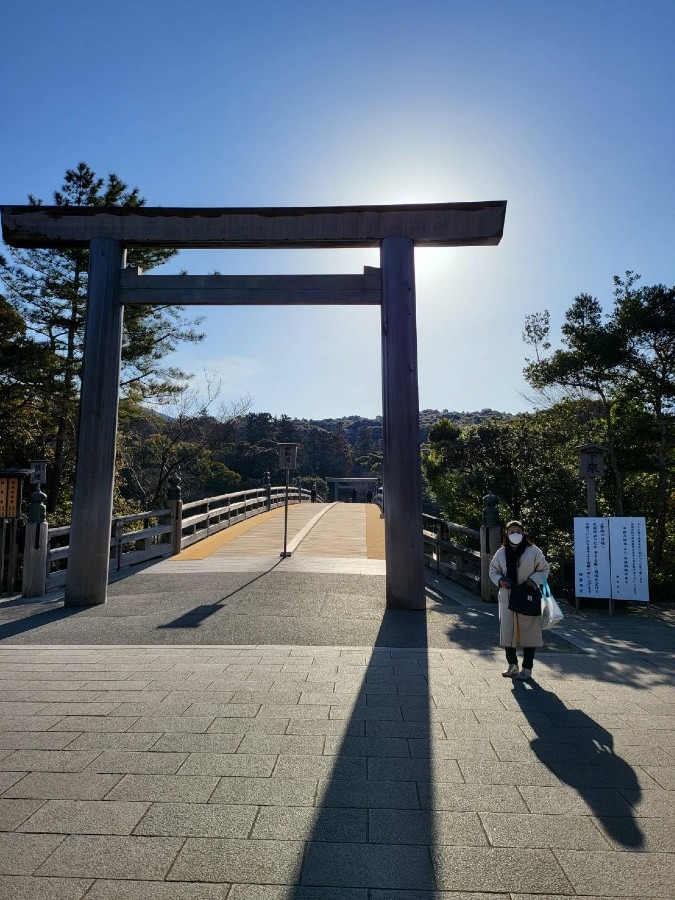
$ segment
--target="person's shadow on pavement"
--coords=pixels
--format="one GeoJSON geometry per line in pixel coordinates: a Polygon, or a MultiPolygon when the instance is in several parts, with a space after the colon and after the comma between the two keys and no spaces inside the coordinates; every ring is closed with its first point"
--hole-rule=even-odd
{"type": "Polygon", "coordinates": [[[645,839],[636,818],[635,807],[641,796],[641,790],[634,769],[615,752],[612,734],[582,710],[568,709],[554,693],[545,690],[533,680],[513,683],[513,695],[536,735],[531,742],[531,748],[537,758],[562,782],[573,788],[589,807],[608,837],[627,848],[638,849],[644,845],[645,839]]]}

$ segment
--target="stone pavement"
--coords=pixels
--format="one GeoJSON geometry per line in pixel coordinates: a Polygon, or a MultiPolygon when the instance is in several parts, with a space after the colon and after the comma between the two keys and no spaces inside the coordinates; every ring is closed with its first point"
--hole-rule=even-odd
{"type": "Polygon", "coordinates": [[[274,568],[193,573],[153,565],[111,586],[109,604],[88,610],[63,610],[60,599],[0,601],[0,900],[223,900],[558,900],[562,898],[675,898],[675,699],[673,622],[640,616],[570,615],[537,658],[532,683],[503,680],[494,607],[429,573],[427,612],[385,611],[383,575],[285,568],[274,560],[274,568]]]}

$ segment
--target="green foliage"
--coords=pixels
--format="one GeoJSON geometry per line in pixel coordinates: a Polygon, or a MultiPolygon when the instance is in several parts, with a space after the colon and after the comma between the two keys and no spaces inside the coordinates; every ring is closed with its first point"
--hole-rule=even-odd
{"type": "MultiPolygon", "coordinates": [[[[88,282],[88,249],[9,249],[7,257],[0,257],[0,275],[4,289],[4,300],[20,318],[24,328],[22,361],[6,353],[2,366],[5,383],[19,386],[25,381],[30,360],[44,371],[45,379],[33,379],[32,420],[27,410],[21,440],[27,452],[41,442],[43,456],[48,459],[47,507],[52,520],[65,519],[68,512],[75,465],[75,441],[88,282]],[[42,435],[39,442],[34,433],[37,427],[42,435]]],[[[182,391],[187,376],[175,369],[163,367],[162,361],[181,341],[198,342],[202,337],[178,307],[134,307],[126,309],[122,360],[122,395],[137,401],[164,400],[182,391]]],[[[55,206],[140,207],[145,203],[137,188],[130,188],[113,172],[105,178],[98,177],[86,163],[82,162],[66,171],[62,186],[52,194],[55,206]]],[[[132,250],[128,254],[127,263],[148,270],[175,256],[174,250],[132,250]]],[[[14,450],[0,442],[2,457],[11,457],[14,450]]],[[[30,194],[28,203],[39,207],[43,201],[30,194]]]]}
{"type": "Polygon", "coordinates": [[[500,497],[500,512],[503,519],[514,518],[524,519],[532,533],[544,544],[559,533],[569,531],[572,517],[581,514],[583,501],[581,485],[576,473],[578,463],[575,448],[578,441],[578,405],[567,402],[540,413],[516,416],[507,422],[498,421],[458,427],[444,419],[432,428],[423,467],[429,490],[444,516],[453,521],[476,528],[481,525],[483,504],[482,499],[489,491],[500,497]]]}
{"type": "Polygon", "coordinates": [[[659,285],[638,287],[640,276],[628,270],[623,277],[614,276],[614,303],[611,312],[604,313],[598,300],[584,293],[573,300],[561,329],[563,347],[544,357],[543,351],[550,349],[548,312],[527,317],[524,340],[535,349],[536,360],[528,362],[523,374],[531,385],[543,393],[554,387],[569,397],[582,397],[595,402],[583,439],[607,444],[611,479],[602,479],[606,514],[647,516],[652,572],[658,572],[657,581],[666,583],[675,575],[675,564],[668,550],[673,542],[673,462],[675,447],[675,289],[659,285]]]}
{"type": "Polygon", "coordinates": [[[29,458],[41,458],[45,452],[44,435],[49,432],[49,406],[54,403],[60,378],[58,360],[45,344],[28,337],[26,333],[26,324],[21,315],[0,295],[0,459],[5,467],[24,467],[29,458]],[[50,401],[45,406],[44,399],[50,401]]]}

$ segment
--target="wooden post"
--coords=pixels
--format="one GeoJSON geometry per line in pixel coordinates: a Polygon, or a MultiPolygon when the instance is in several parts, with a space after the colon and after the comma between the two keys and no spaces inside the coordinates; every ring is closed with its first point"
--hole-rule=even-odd
{"type": "Polygon", "coordinates": [[[425,609],[425,581],[422,525],[421,480],[414,261],[414,243],[410,237],[388,237],[381,241],[382,305],[383,427],[384,445],[383,479],[386,495],[385,516],[386,570],[386,604],[391,608],[425,609]]]}
{"type": "Polygon", "coordinates": [[[44,596],[46,592],[46,585],[48,550],[48,524],[46,520],[46,503],[47,495],[41,491],[40,485],[36,483],[35,490],[31,495],[28,518],[24,535],[24,552],[23,565],[22,596],[29,597],[44,596]]]}
{"type": "Polygon", "coordinates": [[[502,539],[502,526],[499,519],[499,513],[497,509],[498,496],[490,492],[483,499],[483,522],[480,529],[481,575],[481,599],[487,602],[497,601],[497,589],[490,579],[489,574],[490,563],[494,555],[500,547],[502,539]]]}
{"type": "Polygon", "coordinates": [[[271,510],[271,491],[270,472],[266,471],[264,474],[265,503],[266,510],[269,511],[271,510]]]}
{"type": "Polygon", "coordinates": [[[22,592],[22,597],[33,597],[44,596],[46,592],[47,560],[48,556],[48,526],[47,521],[36,523],[27,523],[24,535],[24,546],[22,592]]]}
{"type": "Polygon", "coordinates": [[[69,555],[65,594],[65,606],[74,607],[103,604],[106,600],[110,553],[119,382],[122,335],[123,309],[119,302],[119,282],[125,254],[120,241],[98,236],[90,241],[89,281],[76,471],[69,555]]]}

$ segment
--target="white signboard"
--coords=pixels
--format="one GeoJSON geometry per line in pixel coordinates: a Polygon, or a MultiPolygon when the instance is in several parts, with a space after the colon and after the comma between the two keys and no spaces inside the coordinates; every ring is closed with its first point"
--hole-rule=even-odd
{"type": "Polygon", "coordinates": [[[279,444],[279,465],[280,469],[295,469],[297,466],[297,451],[298,445],[294,443],[285,443],[283,444],[279,444]]]}
{"type": "Polygon", "coordinates": [[[574,518],[575,577],[575,593],[577,597],[616,599],[638,602],[649,602],[646,530],[645,517],[574,518]]]}
{"type": "Polygon", "coordinates": [[[30,478],[31,484],[42,484],[46,482],[46,474],[47,462],[42,460],[31,460],[30,465],[32,470],[30,478]]]}
{"type": "Polygon", "coordinates": [[[576,597],[601,598],[611,598],[610,557],[610,536],[607,518],[595,517],[591,518],[574,518],[575,587],[576,597]]]}
{"type": "Polygon", "coordinates": [[[611,554],[611,564],[612,598],[637,602],[649,602],[646,527],[645,518],[615,517],[609,519],[611,554]]]}

